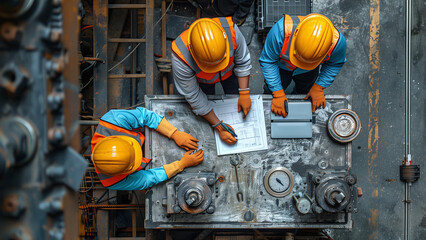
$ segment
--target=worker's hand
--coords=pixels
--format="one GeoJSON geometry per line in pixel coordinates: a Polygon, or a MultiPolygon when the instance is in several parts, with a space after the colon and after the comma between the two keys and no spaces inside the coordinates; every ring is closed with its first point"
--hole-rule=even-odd
{"type": "Polygon", "coordinates": [[[243,118],[245,118],[249,112],[251,108],[251,101],[249,93],[249,90],[245,90],[247,91],[241,91],[239,92],[238,107],[238,112],[241,112],[241,109],[243,112],[243,118]]]}
{"type": "Polygon", "coordinates": [[[271,111],[276,115],[281,115],[285,118],[288,114],[288,100],[285,94],[283,89],[280,90],[272,92],[273,97],[271,107],[271,111]]]}
{"type": "Polygon", "coordinates": [[[199,164],[203,161],[204,157],[204,153],[201,149],[197,151],[189,151],[185,153],[181,160],[172,162],[173,163],[163,165],[163,167],[165,171],[168,178],[169,179],[171,178],[182,171],[187,167],[195,166],[199,164]]]}
{"type": "Polygon", "coordinates": [[[197,143],[199,140],[195,138],[191,135],[187,133],[180,131],[175,131],[171,137],[179,147],[184,149],[188,151],[189,150],[194,150],[198,148],[198,144],[197,143]]]}
{"type": "Polygon", "coordinates": [[[236,143],[237,141],[236,137],[237,137],[234,130],[231,126],[220,121],[214,128],[218,131],[220,139],[226,143],[232,145],[236,143]]]}
{"type": "Polygon", "coordinates": [[[323,90],[325,89],[325,88],[315,83],[314,83],[309,92],[305,97],[304,99],[306,100],[310,98],[312,99],[312,112],[316,112],[314,111],[321,106],[324,108],[325,108],[326,104],[326,102],[323,90]]]}
{"type": "Polygon", "coordinates": [[[182,169],[189,167],[196,166],[201,163],[203,162],[204,156],[204,151],[200,149],[201,150],[193,151],[187,151],[183,156],[179,162],[180,169],[184,170],[182,169]]]}

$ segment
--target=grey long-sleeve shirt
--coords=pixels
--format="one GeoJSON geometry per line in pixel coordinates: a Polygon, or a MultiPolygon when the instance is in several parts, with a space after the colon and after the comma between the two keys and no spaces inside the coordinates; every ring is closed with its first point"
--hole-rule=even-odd
{"type": "MultiPolygon", "coordinates": [[[[213,108],[212,103],[208,101],[206,94],[201,89],[198,84],[194,71],[172,52],[172,65],[174,82],[179,93],[184,96],[192,108],[194,113],[198,115],[207,115],[213,108]]],[[[242,77],[249,76],[252,67],[250,58],[250,54],[244,37],[235,23],[234,25],[236,36],[237,47],[234,53],[234,74],[238,77],[242,77]]]]}

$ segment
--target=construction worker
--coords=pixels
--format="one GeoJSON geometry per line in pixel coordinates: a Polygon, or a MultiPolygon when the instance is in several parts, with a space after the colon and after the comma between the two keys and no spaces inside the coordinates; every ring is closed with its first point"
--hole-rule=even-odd
{"type": "Polygon", "coordinates": [[[186,150],[193,150],[198,148],[198,140],[187,133],[179,131],[162,116],[144,108],[139,107],[133,110],[111,110],[104,115],[100,120],[91,142],[92,148],[92,160],[96,171],[103,186],[110,189],[119,190],[141,190],[152,186],[158,183],[169,179],[187,167],[199,165],[203,160],[204,156],[203,150],[194,151],[187,151],[180,160],[161,166],[163,167],[143,170],[151,160],[142,157],[142,146],[144,142],[144,136],[140,131],[144,126],[154,129],[161,134],[175,141],[178,146],[186,150]]]}
{"type": "Polygon", "coordinates": [[[179,93],[183,95],[191,106],[195,114],[203,116],[219,134],[221,140],[229,144],[235,144],[237,140],[235,132],[231,126],[222,122],[214,113],[212,103],[208,101],[206,94],[215,94],[215,84],[220,82],[226,94],[235,94],[239,93],[238,106],[238,112],[243,112],[243,119],[249,113],[251,106],[251,100],[249,94],[249,76],[251,68],[250,54],[243,36],[236,25],[232,22],[232,17],[222,17],[218,18],[203,18],[196,21],[174,41],[172,43],[172,61],[173,75],[176,87],[179,93]]]}
{"type": "Polygon", "coordinates": [[[320,14],[311,14],[306,16],[296,16],[284,15],[271,29],[267,36],[259,61],[265,80],[265,93],[272,93],[273,97],[271,111],[276,115],[281,115],[286,118],[288,112],[287,105],[288,101],[284,91],[288,87],[292,80],[296,83],[292,93],[297,94],[307,94],[305,100],[311,98],[312,102],[312,113],[320,106],[325,107],[326,103],[323,90],[331,85],[343,65],[346,61],[346,41],[344,36],[336,29],[328,18],[320,14]]]}

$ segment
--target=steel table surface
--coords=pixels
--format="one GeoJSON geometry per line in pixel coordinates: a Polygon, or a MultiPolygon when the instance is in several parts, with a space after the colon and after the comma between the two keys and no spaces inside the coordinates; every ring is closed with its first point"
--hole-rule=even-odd
{"type": "MultiPolygon", "coordinates": [[[[304,215],[297,212],[294,201],[291,194],[281,198],[273,197],[266,192],[263,183],[264,174],[272,168],[281,166],[289,169],[294,175],[294,185],[293,192],[305,192],[306,186],[307,170],[319,170],[318,162],[325,159],[329,164],[328,168],[338,171],[351,170],[351,144],[342,144],[335,142],[327,135],[327,119],[336,110],[344,108],[351,109],[351,95],[326,95],[327,105],[325,109],[316,110],[316,120],[312,127],[313,135],[312,139],[270,139],[270,109],[272,97],[268,95],[263,95],[263,100],[268,146],[268,150],[243,153],[239,154],[241,162],[238,168],[240,188],[244,195],[244,202],[238,202],[236,196],[237,188],[234,167],[230,164],[230,160],[234,155],[217,156],[215,140],[213,130],[208,123],[200,116],[193,114],[189,105],[183,97],[167,95],[146,95],[145,100],[146,108],[165,116],[168,121],[180,130],[191,134],[199,140],[199,145],[205,152],[204,162],[198,166],[185,169],[184,172],[194,173],[201,172],[216,172],[216,177],[223,176],[225,181],[216,183],[215,187],[214,200],[216,211],[212,214],[205,213],[196,215],[186,214],[167,214],[166,209],[162,204],[166,193],[166,181],[151,188],[146,195],[146,212],[145,227],[149,229],[156,228],[325,228],[352,228],[352,214],[344,213],[333,214],[325,213],[318,215],[312,213],[304,215]],[[244,221],[244,213],[249,210],[254,213],[254,219],[250,221],[244,221]]],[[[153,159],[148,168],[155,168],[180,159],[186,151],[179,148],[174,142],[146,127],[145,132],[146,138],[144,156],[153,159]]],[[[289,101],[303,101],[303,95],[288,95],[289,101]]],[[[220,100],[222,96],[210,96],[210,100],[220,100]]],[[[225,97],[238,97],[229,95],[225,97]]]]}

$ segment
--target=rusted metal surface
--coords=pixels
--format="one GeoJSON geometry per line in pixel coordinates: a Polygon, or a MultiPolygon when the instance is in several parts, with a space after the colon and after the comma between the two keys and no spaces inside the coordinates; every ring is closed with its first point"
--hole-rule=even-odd
{"type": "MultiPolygon", "coordinates": [[[[102,59],[108,59],[107,38],[108,40],[108,5],[107,1],[99,0],[93,0],[94,28],[94,48],[93,46],[94,52],[93,56],[96,56],[102,59]]],[[[107,98],[108,94],[108,63],[99,63],[94,66],[94,80],[93,84],[94,90],[94,109],[93,116],[99,117],[106,113],[108,109],[108,102],[107,98]]]]}

